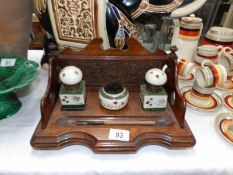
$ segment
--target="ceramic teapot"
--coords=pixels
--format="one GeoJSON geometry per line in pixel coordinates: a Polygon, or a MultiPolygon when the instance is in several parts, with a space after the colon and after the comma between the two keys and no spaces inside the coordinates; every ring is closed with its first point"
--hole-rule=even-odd
{"type": "MultiPolygon", "coordinates": [[[[58,46],[58,49],[61,51],[67,48],[70,48],[74,50],[85,48],[90,41],[97,37],[103,38],[103,49],[114,48],[126,49],[125,40],[128,37],[133,37],[140,42],[142,42],[139,26],[149,23],[155,23],[163,16],[179,17],[190,14],[200,8],[207,0],[159,0],[91,0],[34,0],[35,7],[35,11],[39,18],[42,25],[46,31],[47,35],[47,40],[45,40],[45,51],[49,51],[49,44],[52,43],[58,46]]],[[[49,57],[49,53],[45,53],[45,56],[49,57]]]]}
{"type": "Polygon", "coordinates": [[[174,22],[174,31],[172,39],[172,45],[176,45],[178,49],[177,54],[177,55],[179,59],[184,59],[190,62],[192,62],[194,57],[195,52],[197,48],[201,33],[203,26],[202,19],[200,18],[195,17],[195,15],[191,15],[188,17],[182,17],[180,22],[178,19],[175,19],[174,22]]]}

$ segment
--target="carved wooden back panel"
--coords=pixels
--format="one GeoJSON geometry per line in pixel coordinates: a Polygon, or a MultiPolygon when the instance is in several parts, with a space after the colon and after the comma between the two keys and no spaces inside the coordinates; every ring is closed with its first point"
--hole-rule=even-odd
{"type": "Polygon", "coordinates": [[[169,55],[162,51],[161,50],[154,53],[148,51],[141,46],[138,42],[133,39],[128,39],[128,45],[131,46],[127,51],[124,50],[112,49],[105,51],[101,49],[101,40],[97,39],[92,42],[87,48],[80,52],[68,51],[63,52],[63,54],[59,55],[59,59],[57,62],[58,70],[65,66],[69,65],[73,65],[79,67],[83,72],[84,78],[88,85],[103,85],[110,82],[117,82],[122,84],[126,86],[138,86],[143,83],[145,78],[144,76],[147,71],[152,68],[157,68],[162,69],[164,65],[168,64],[168,68],[165,72],[169,75],[174,75],[172,76],[168,76],[168,81],[174,82],[175,68],[174,70],[175,65],[174,54],[169,55]]]}

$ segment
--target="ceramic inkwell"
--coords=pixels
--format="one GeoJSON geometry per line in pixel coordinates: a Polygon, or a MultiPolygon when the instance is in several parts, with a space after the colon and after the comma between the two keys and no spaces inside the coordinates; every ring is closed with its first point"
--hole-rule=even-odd
{"type": "Polygon", "coordinates": [[[163,86],[167,81],[167,76],[165,72],[165,71],[168,67],[169,66],[165,65],[162,70],[155,68],[148,70],[145,75],[146,84],[142,84],[140,87],[141,92],[140,95],[141,100],[144,110],[153,110],[162,111],[166,109],[167,103],[167,94],[163,86]]]}
{"type": "Polygon", "coordinates": [[[109,110],[119,110],[123,108],[127,105],[129,96],[129,93],[127,89],[121,85],[117,83],[110,83],[100,88],[99,93],[100,104],[105,108],[109,110]]]}
{"type": "Polygon", "coordinates": [[[61,101],[62,109],[63,110],[84,110],[86,91],[85,82],[86,81],[82,80],[83,76],[82,71],[78,68],[74,66],[67,66],[62,69],[59,74],[60,82],[61,80],[62,84],[60,88],[59,96],[61,101]]]}

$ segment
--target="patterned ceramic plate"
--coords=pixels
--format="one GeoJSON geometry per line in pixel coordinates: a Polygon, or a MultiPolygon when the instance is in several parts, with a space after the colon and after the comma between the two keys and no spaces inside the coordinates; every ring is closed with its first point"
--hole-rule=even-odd
{"type": "Polygon", "coordinates": [[[187,77],[183,77],[179,75],[178,74],[178,79],[180,83],[189,82],[193,82],[195,79],[195,77],[193,73],[189,74],[187,77]]]}
{"type": "Polygon", "coordinates": [[[232,94],[233,94],[232,92],[227,92],[223,94],[222,95],[222,96],[225,106],[229,109],[233,111],[233,98],[232,94]]]}
{"type": "Polygon", "coordinates": [[[208,112],[220,110],[218,109],[222,108],[223,103],[221,98],[215,93],[213,94],[209,100],[209,102],[204,105],[199,104],[195,101],[194,101],[190,95],[190,94],[192,87],[190,86],[188,86],[183,88],[182,87],[181,92],[185,101],[187,102],[187,106],[195,110],[202,111],[208,111],[208,112]]]}
{"type": "Polygon", "coordinates": [[[221,114],[216,118],[215,123],[216,128],[220,135],[230,143],[233,144],[233,113],[223,113],[221,114]]]}
{"type": "Polygon", "coordinates": [[[233,82],[231,77],[230,79],[229,79],[225,82],[223,86],[216,86],[218,89],[226,91],[233,91],[233,82]]]}

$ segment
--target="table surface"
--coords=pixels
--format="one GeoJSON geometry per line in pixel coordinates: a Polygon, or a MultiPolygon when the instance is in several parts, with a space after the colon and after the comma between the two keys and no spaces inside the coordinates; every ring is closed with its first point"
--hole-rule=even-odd
{"type": "MultiPolygon", "coordinates": [[[[42,174],[71,175],[75,174],[88,175],[94,175],[99,174],[103,175],[120,174],[148,175],[159,174],[175,174],[179,175],[186,174],[191,174],[195,175],[200,174],[226,174],[233,175],[233,145],[224,140],[215,129],[215,120],[218,115],[227,110],[224,108],[220,111],[207,113],[195,111],[191,109],[187,108],[186,119],[196,139],[197,143],[193,148],[176,150],[172,150],[162,147],[154,145],[144,147],[135,154],[95,154],[86,147],[78,145],[70,146],[60,150],[34,150],[30,144],[30,140],[40,119],[40,100],[46,90],[48,73],[46,69],[41,69],[37,78],[31,85],[17,92],[18,95],[23,105],[21,109],[18,113],[11,117],[0,121],[0,175],[7,174],[20,174],[25,175],[42,174]]],[[[29,51],[29,59],[39,61],[43,53],[42,51],[29,51]]]]}

